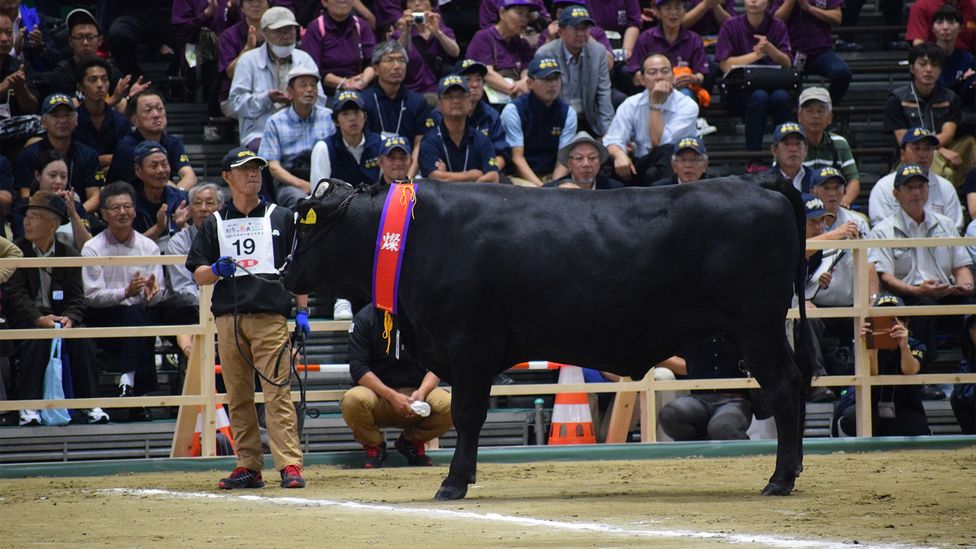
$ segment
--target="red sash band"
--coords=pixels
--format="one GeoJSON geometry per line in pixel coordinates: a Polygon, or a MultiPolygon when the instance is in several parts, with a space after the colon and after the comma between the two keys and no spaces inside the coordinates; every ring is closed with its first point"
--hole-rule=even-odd
{"type": "Polygon", "coordinates": [[[411,183],[390,185],[381,218],[377,236],[374,260],[373,285],[373,305],[377,308],[397,315],[398,284],[404,249],[415,200],[415,185],[411,183]]]}

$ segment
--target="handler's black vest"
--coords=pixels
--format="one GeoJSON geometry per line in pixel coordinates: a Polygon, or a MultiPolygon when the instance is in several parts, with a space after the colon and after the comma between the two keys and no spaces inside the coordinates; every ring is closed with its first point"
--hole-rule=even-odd
{"type": "Polygon", "coordinates": [[[568,111],[568,104],[558,98],[548,108],[544,103],[537,99],[533,93],[523,95],[514,101],[520,119],[523,132],[524,154],[526,161],[535,173],[540,176],[551,173],[555,167],[559,148],[559,141],[568,111]]]}
{"type": "Polygon", "coordinates": [[[356,161],[355,157],[347,150],[342,138],[341,132],[337,132],[329,138],[329,151],[331,166],[331,177],[343,180],[355,186],[361,184],[372,185],[380,179],[380,172],[377,162],[382,145],[379,135],[364,129],[365,144],[360,163],[356,161]]]}

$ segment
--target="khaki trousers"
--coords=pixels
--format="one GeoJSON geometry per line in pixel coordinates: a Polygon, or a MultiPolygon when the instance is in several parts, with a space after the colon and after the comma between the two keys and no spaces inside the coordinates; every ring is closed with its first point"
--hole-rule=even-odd
{"type": "MultiPolygon", "coordinates": [[[[968,171],[976,165],[976,138],[969,136],[960,136],[957,134],[956,138],[947,144],[947,148],[954,151],[961,156],[962,162],[961,167],[957,169],[950,166],[942,155],[937,152],[934,156],[931,167],[931,171],[942,176],[951,182],[957,189],[961,188],[968,171]]],[[[965,201],[962,208],[966,208],[965,201]]]]}
{"type": "MultiPolygon", "coordinates": [[[[397,412],[391,403],[364,386],[356,386],[346,392],[339,404],[344,420],[351,429],[355,440],[366,447],[379,446],[385,439],[379,427],[397,427],[403,429],[403,435],[406,440],[427,442],[439,437],[453,426],[451,411],[451,394],[440,388],[436,388],[427,395],[426,402],[431,406],[431,415],[425,418],[419,417],[407,418],[397,412]]],[[[397,391],[409,396],[417,388],[398,388],[397,391]]]]}
{"type": "MultiPolygon", "coordinates": [[[[254,372],[247,360],[251,361],[262,374],[276,383],[284,383],[289,377],[288,350],[283,354],[277,376],[273,378],[276,359],[283,345],[288,345],[288,331],[285,316],[263,312],[262,314],[242,314],[238,316],[238,339],[246,360],[241,354],[235,341],[233,315],[223,315],[215,319],[223,378],[228,394],[230,420],[236,446],[239,466],[258,471],[264,466],[257,414],[254,402],[254,372]]],[[[291,398],[291,386],[275,387],[261,380],[265,400],[264,408],[270,447],[276,469],[280,470],[289,465],[302,465],[302,455],[297,432],[297,417],[291,398]]]]}

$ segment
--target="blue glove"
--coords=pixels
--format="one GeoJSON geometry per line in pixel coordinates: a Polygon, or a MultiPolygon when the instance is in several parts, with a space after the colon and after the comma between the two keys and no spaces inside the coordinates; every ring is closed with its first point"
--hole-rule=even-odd
{"type": "Polygon", "coordinates": [[[227,256],[223,256],[218,259],[218,261],[211,265],[211,270],[217,277],[232,277],[236,271],[236,265],[231,257],[227,256]]]}
{"type": "Polygon", "coordinates": [[[308,336],[310,332],[310,327],[308,317],[308,313],[304,311],[301,311],[296,314],[296,326],[299,332],[304,336],[308,336]]]}

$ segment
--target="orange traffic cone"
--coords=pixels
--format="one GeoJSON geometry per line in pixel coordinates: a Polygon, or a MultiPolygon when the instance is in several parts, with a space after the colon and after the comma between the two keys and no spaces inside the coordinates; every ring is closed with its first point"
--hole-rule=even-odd
{"type": "MultiPolygon", "coordinates": [[[[216,423],[218,432],[217,451],[217,455],[233,455],[235,451],[234,443],[229,418],[223,405],[218,403],[216,406],[216,423]],[[225,440],[220,440],[220,433],[225,440]]],[[[197,414],[195,429],[191,445],[191,456],[202,456],[201,436],[203,425],[203,417],[202,410],[197,414]]]]}
{"type": "MultiPolygon", "coordinates": [[[[596,444],[596,439],[589,407],[587,393],[561,393],[556,395],[548,444],[553,445],[584,444],[596,444]]],[[[581,367],[563,365],[560,370],[558,384],[584,383],[581,367]]]]}

